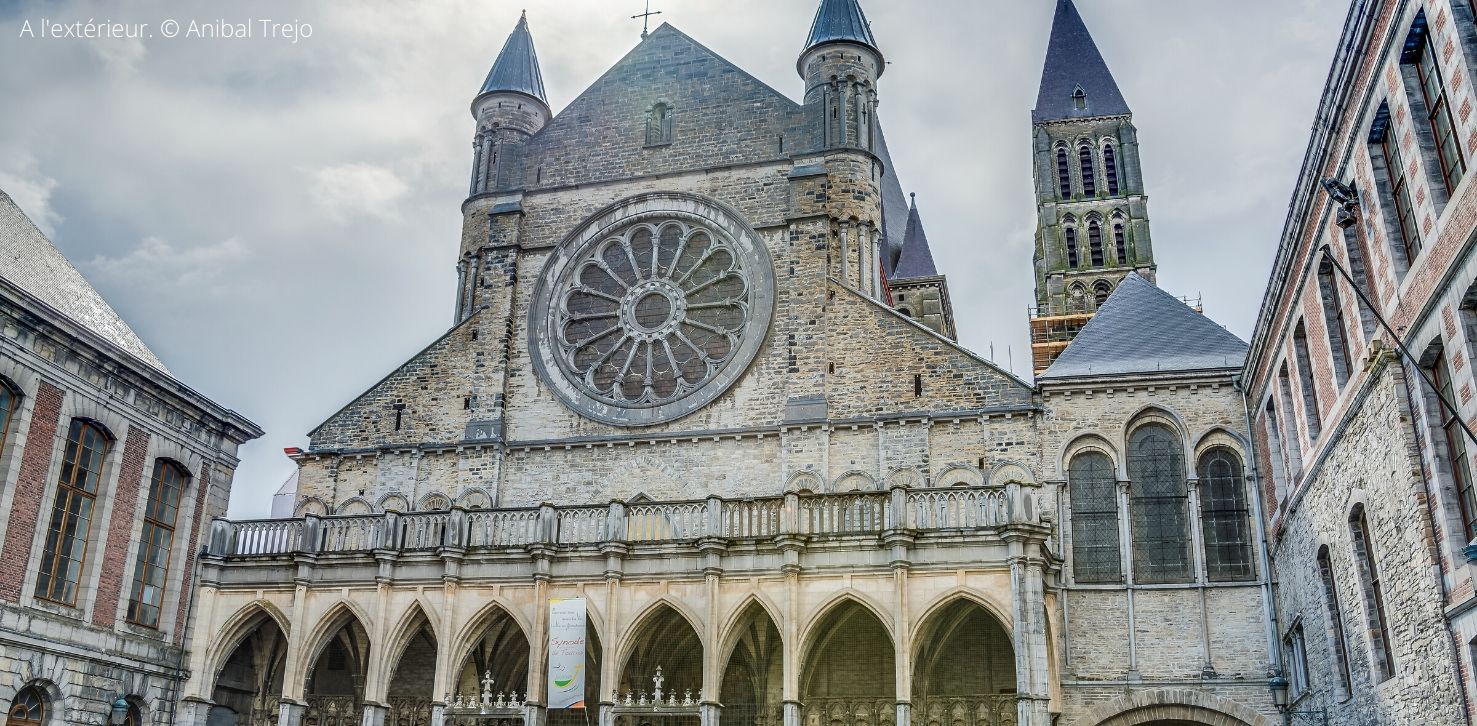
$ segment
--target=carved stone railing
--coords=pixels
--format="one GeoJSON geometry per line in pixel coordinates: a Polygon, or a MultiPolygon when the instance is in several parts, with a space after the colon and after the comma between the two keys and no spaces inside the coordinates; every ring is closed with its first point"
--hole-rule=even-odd
{"type": "Polygon", "coordinates": [[[270,556],[299,553],[432,552],[444,549],[520,549],[535,545],[572,547],[606,543],[689,543],[701,540],[763,540],[800,535],[813,540],[834,537],[851,538],[895,531],[931,532],[986,531],[1008,526],[1042,524],[1035,488],[1011,483],[1004,486],[810,494],[790,493],[783,496],[736,500],[713,497],[701,501],[624,503],[616,501],[604,506],[563,506],[469,511],[457,508],[447,511],[323,517],[310,515],[297,519],[240,521],[214,520],[209,547],[210,555],[228,557],[270,556]]]}
{"type": "Polygon", "coordinates": [[[1018,719],[1018,701],[1015,695],[1004,694],[988,696],[968,697],[933,697],[915,701],[911,716],[912,726],[1016,726],[1018,719]]]}
{"type": "Polygon", "coordinates": [[[319,726],[361,726],[364,717],[362,705],[355,696],[307,696],[304,700],[306,707],[302,720],[304,724],[315,724],[319,726]]]}
{"type": "Polygon", "coordinates": [[[249,720],[250,726],[277,726],[280,715],[280,697],[259,697],[252,705],[249,720]]]}
{"type": "Polygon", "coordinates": [[[807,699],[804,703],[800,721],[803,726],[892,726],[896,723],[896,700],[889,698],[875,698],[857,697],[855,698],[825,698],[807,699]]]}
{"type": "Polygon", "coordinates": [[[424,698],[392,697],[387,699],[388,712],[385,722],[386,726],[432,726],[435,702],[430,699],[424,698]]]}

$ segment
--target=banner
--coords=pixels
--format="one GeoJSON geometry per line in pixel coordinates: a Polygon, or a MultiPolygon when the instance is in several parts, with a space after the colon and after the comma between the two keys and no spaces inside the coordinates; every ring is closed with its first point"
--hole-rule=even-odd
{"type": "Polygon", "coordinates": [[[551,598],[549,604],[548,690],[548,709],[585,709],[586,601],[582,598],[571,598],[559,599],[551,598]]]}

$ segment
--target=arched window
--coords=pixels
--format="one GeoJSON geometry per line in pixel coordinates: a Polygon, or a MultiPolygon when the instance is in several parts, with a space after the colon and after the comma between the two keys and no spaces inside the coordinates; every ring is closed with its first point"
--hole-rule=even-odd
{"type": "Polygon", "coordinates": [[[1106,143],[1103,152],[1105,178],[1109,195],[1118,195],[1120,191],[1119,180],[1114,147],[1111,143],[1106,143]]]}
{"type": "Polygon", "coordinates": [[[1201,455],[1197,468],[1200,484],[1201,522],[1208,580],[1215,582],[1250,580],[1254,577],[1250,516],[1241,459],[1236,453],[1226,447],[1215,447],[1201,455]]]}
{"type": "Polygon", "coordinates": [[[1069,291],[1069,310],[1072,312],[1086,312],[1088,309],[1087,296],[1087,288],[1079,282],[1072,285],[1069,291]]]}
{"type": "Polygon", "coordinates": [[[23,689],[17,693],[8,712],[7,726],[41,726],[45,723],[47,716],[47,702],[44,694],[39,688],[32,686],[23,689]]]}
{"type": "Polygon", "coordinates": [[[103,461],[108,449],[107,437],[98,425],[76,418],[70,427],[53,510],[37,585],[37,597],[74,606],[87,552],[92,513],[99,490],[103,461]]]}
{"type": "Polygon", "coordinates": [[[1105,258],[1101,225],[1098,221],[1094,219],[1089,223],[1088,232],[1090,246],[1091,262],[1093,267],[1103,267],[1105,263],[1105,258]]]}
{"type": "Polygon", "coordinates": [[[1084,90],[1079,85],[1074,91],[1072,95],[1073,103],[1075,109],[1082,110],[1086,109],[1086,95],[1084,90]]]}
{"type": "Polygon", "coordinates": [[[166,580],[170,563],[178,508],[188,476],[178,464],[161,459],[156,462],[147,502],[127,616],[129,622],[152,628],[159,626],[166,580]]]}
{"type": "Polygon", "coordinates": [[[1057,170],[1059,189],[1059,195],[1061,199],[1070,199],[1072,195],[1071,190],[1071,182],[1068,153],[1066,147],[1058,147],[1056,156],[1057,170]]]}
{"type": "Polygon", "coordinates": [[[1348,657],[1345,643],[1346,639],[1341,608],[1331,562],[1331,557],[1328,546],[1320,547],[1317,557],[1317,564],[1324,592],[1325,601],[1330,621],[1330,636],[1332,640],[1332,649],[1335,657],[1336,675],[1342,694],[1348,694],[1351,688],[1348,657]]]}
{"type": "Polygon", "coordinates": [[[1101,308],[1111,295],[1112,289],[1110,283],[1103,281],[1099,281],[1094,284],[1093,288],[1094,302],[1095,308],[1101,308]]]}
{"type": "Polygon", "coordinates": [[[1070,269],[1076,269],[1079,264],[1079,255],[1077,233],[1075,227],[1069,226],[1064,229],[1064,236],[1066,245],[1067,259],[1067,264],[1070,269]]]}
{"type": "Polygon", "coordinates": [[[1183,450],[1179,437],[1165,425],[1150,422],[1137,428],[1130,437],[1127,464],[1131,495],[1134,570],[1136,582],[1147,584],[1182,582],[1191,580],[1187,486],[1183,450]]]}
{"type": "Polygon", "coordinates": [[[1360,504],[1352,513],[1350,519],[1351,540],[1357,570],[1361,580],[1368,628],[1377,680],[1382,682],[1393,676],[1395,667],[1381,582],[1372,540],[1364,508],[1360,504]]]}
{"type": "Polygon", "coordinates": [[[1084,141],[1079,148],[1079,158],[1081,169],[1083,194],[1089,198],[1097,195],[1092,150],[1090,145],[1084,141]]]}
{"type": "Polygon", "coordinates": [[[1112,462],[1107,455],[1097,451],[1085,451],[1073,457],[1069,465],[1069,494],[1072,517],[1071,521],[1073,573],[1077,583],[1114,583],[1122,581],[1117,484],[1112,462]]]}
{"type": "Polygon", "coordinates": [[[648,114],[646,134],[646,145],[663,145],[672,143],[672,109],[664,102],[659,102],[652,106],[648,114]]]}
{"type": "Polygon", "coordinates": [[[1126,265],[1130,264],[1128,258],[1126,247],[1126,235],[1124,222],[1121,217],[1115,217],[1113,223],[1113,230],[1116,259],[1117,265],[1126,265]]]}

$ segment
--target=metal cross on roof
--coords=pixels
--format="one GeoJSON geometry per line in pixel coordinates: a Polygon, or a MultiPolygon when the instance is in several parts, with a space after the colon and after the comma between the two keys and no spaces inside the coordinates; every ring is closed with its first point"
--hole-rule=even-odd
{"type": "Polygon", "coordinates": [[[656,11],[654,12],[650,10],[650,0],[646,0],[645,7],[645,12],[641,14],[631,16],[633,20],[638,18],[643,19],[643,30],[641,36],[643,40],[647,38],[649,34],[649,18],[652,16],[662,14],[662,11],[656,11]]]}

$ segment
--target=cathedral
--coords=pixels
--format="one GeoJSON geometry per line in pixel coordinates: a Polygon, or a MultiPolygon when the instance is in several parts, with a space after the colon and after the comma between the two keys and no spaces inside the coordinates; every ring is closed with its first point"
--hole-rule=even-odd
{"type": "Polygon", "coordinates": [[[547,101],[529,19],[520,17],[471,105],[474,142],[449,330],[311,432],[309,447],[287,451],[298,465],[293,519],[216,523],[203,563],[192,660],[177,723],[306,725],[1037,726],[1052,724],[1269,724],[1275,716],[1269,570],[1238,377],[1248,346],[1159,287],[1131,110],[1072,0],[1059,0],[1032,126],[1037,210],[1034,386],[959,345],[947,277],[938,272],[920,214],[893,168],[879,100],[887,95],[885,48],[857,0],[822,0],[796,60],[798,101],[758,80],[669,24],[656,29],[557,114],[547,101]]]}

